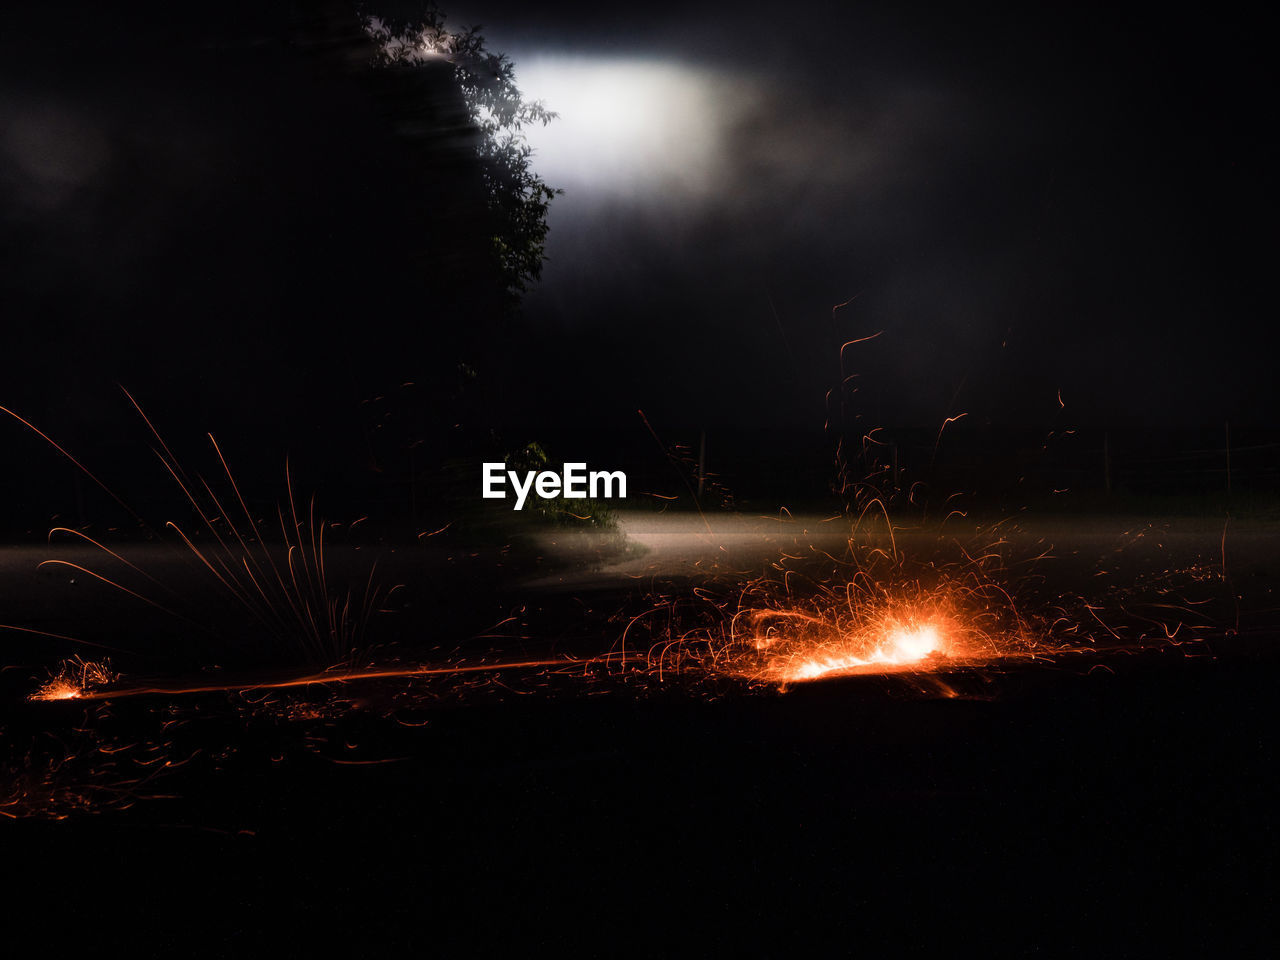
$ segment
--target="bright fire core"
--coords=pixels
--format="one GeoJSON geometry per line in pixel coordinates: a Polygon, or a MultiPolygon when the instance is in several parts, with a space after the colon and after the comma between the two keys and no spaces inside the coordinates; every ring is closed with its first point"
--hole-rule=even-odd
{"type": "Polygon", "coordinates": [[[793,681],[808,680],[870,666],[895,666],[912,664],[942,651],[942,637],[937,627],[931,624],[916,627],[896,627],[889,631],[879,645],[865,655],[831,652],[789,660],[782,668],[783,678],[793,681]]]}

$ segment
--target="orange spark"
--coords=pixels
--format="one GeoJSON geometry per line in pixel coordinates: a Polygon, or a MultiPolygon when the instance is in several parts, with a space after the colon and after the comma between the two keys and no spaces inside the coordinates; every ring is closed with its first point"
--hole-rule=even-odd
{"type": "Polygon", "coordinates": [[[62,662],[57,672],[29,698],[34,701],[49,701],[90,698],[96,688],[114,682],[116,675],[111,669],[109,661],[87,661],[76,657],[62,662]]]}

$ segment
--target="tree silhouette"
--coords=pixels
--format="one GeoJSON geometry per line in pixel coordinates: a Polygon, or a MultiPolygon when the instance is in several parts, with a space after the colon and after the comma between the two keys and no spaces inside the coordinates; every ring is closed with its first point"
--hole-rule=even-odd
{"type": "MultiPolygon", "coordinates": [[[[539,273],[551,189],[532,174],[520,127],[551,116],[518,96],[510,62],[487,51],[477,31],[448,35],[437,12],[415,16],[416,31],[435,25],[448,56],[421,57],[387,42],[410,29],[394,23],[379,40],[358,0],[319,0],[279,5],[230,0],[212,7],[168,6],[162,11],[89,7],[70,20],[47,4],[23,7],[6,51],[30,89],[13,95],[19,124],[0,158],[5,227],[0,288],[11,323],[0,359],[5,404],[52,428],[88,462],[118,460],[116,437],[133,435],[135,420],[105,400],[123,383],[169,427],[236,438],[238,476],[248,488],[274,488],[285,452],[300,472],[324,469],[329,496],[361,504],[401,498],[406,485],[486,438],[499,415],[503,360],[511,348],[512,305],[539,273]],[[75,69],[55,67],[72,52],[75,69]],[[52,177],[63,166],[79,179],[52,177]]],[[[31,516],[67,511],[60,492],[48,496],[34,477],[0,480],[0,502],[18,505],[11,522],[25,530],[31,516]]],[[[116,481],[150,483],[152,463],[120,462],[116,481]]]]}
{"type": "Polygon", "coordinates": [[[547,124],[557,116],[539,101],[526,101],[515,83],[514,64],[507,56],[489,51],[477,26],[455,34],[445,28],[445,16],[432,5],[424,7],[415,20],[389,20],[366,13],[362,22],[378,48],[377,62],[382,66],[437,70],[447,65],[461,95],[471,124],[479,135],[476,148],[492,225],[492,248],[510,296],[516,299],[541,274],[550,201],[562,191],[552,188],[531,169],[532,151],[522,130],[529,124],[547,124]]]}

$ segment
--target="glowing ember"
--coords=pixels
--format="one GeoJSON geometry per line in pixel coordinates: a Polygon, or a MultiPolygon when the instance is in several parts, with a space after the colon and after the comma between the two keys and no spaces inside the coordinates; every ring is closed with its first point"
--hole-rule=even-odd
{"type": "Polygon", "coordinates": [[[896,628],[867,657],[850,654],[815,657],[785,668],[784,678],[793,681],[806,680],[871,666],[890,666],[914,663],[940,651],[942,643],[938,629],[930,624],[915,628],[896,628]]]}
{"type": "Polygon", "coordinates": [[[35,701],[50,701],[79,699],[91,694],[93,688],[113,683],[117,678],[108,661],[95,662],[82,660],[78,657],[63,661],[56,673],[29,698],[35,701]]]}
{"type": "Polygon", "coordinates": [[[648,665],[660,675],[692,670],[781,686],[849,673],[944,671],[1041,649],[1050,634],[1040,621],[1030,622],[1020,613],[1007,582],[1007,539],[968,547],[958,542],[931,544],[918,560],[907,557],[888,537],[880,543],[863,533],[842,558],[815,549],[813,559],[800,554],[783,557],[770,574],[749,581],[733,596],[718,599],[709,590],[699,596],[708,606],[693,610],[708,625],[673,631],[649,649],[648,665]]]}
{"type": "Polygon", "coordinates": [[[49,681],[34,694],[31,699],[41,701],[47,701],[77,699],[83,694],[81,688],[74,684],[61,679],[54,679],[49,681]]]}

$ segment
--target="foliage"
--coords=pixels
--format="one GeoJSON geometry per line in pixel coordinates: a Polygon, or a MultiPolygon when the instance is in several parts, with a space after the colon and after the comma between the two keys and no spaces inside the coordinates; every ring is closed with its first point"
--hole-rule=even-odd
{"type": "Polygon", "coordinates": [[[481,135],[477,151],[493,226],[492,244],[510,295],[517,296],[541,276],[550,201],[562,192],[551,187],[531,170],[532,150],[522,130],[529,124],[547,124],[557,116],[540,101],[525,101],[515,82],[514,65],[508,57],[488,51],[478,26],[456,33],[445,30],[445,16],[432,5],[426,5],[413,21],[400,21],[364,14],[364,29],[379,47],[378,63],[420,65],[443,62],[450,64],[472,123],[481,135]]]}

